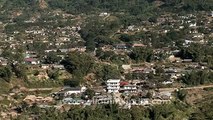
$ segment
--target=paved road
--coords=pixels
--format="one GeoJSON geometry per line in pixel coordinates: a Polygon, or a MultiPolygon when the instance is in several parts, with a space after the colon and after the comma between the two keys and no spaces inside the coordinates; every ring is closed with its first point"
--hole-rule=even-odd
{"type": "Polygon", "coordinates": [[[31,92],[36,91],[50,91],[54,89],[52,88],[32,88],[30,89],[27,90],[31,92]]]}
{"type": "MultiPolygon", "coordinates": [[[[178,89],[183,89],[187,90],[198,89],[209,88],[213,87],[213,83],[212,85],[208,85],[198,86],[193,87],[179,88],[160,88],[159,91],[168,91],[172,92],[178,89]]],[[[32,92],[33,91],[49,91],[54,89],[52,88],[30,88],[32,89],[27,89],[32,92]]]]}
{"type": "Polygon", "coordinates": [[[172,92],[178,89],[190,90],[194,89],[198,89],[209,88],[213,87],[213,85],[205,85],[201,86],[190,87],[182,88],[160,88],[159,91],[168,91],[172,92]]]}

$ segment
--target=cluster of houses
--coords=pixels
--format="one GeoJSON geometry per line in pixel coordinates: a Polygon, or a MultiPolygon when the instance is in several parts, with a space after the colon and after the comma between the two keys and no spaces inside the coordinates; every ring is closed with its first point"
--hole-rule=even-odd
{"type": "MultiPolygon", "coordinates": [[[[144,63],[147,65],[134,65],[130,64],[121,66],[123,70],[124,76],[121,76],[122,80],[118,79],[110,79],[106,81],[104,86],[97,86],[101,88],[90,88],[95,92],[90,99],[87,94],[86,96],[87,87],[65,87],[59,91],[52,94],[52,97],[39,97],[32,95],[27,97],[23,100],[29,104],[37,103],[41,104],[54,102],[53,97],[59,104],[82,105],[87,105],[106,104],[117,103],[122,106],[129,107],[133,105],[140,105],[145,106],[149,105],[170,103],[173,99],[171,91],[159,91],[155,89],[149,89],[152,88],[156,88],[156,83],[150,82],[149,79],[149,75],[153,74],[154,75],[159,74],[156,68],[157,64],[153,63],[144,63]],[[126,74],[133,74],[136,76],[129,80],[126,79],[126,74]],[[143,78],[140,76],[142,75],[146,76],[143,78]]],[[[65,70],[64,66],[58,63],[49,64],[44,62],[46,55],[52,52],[62,59],[70,52],[73,51],[85,52],[86,50],[85,42],[81,37],[79,33],[81,23],[78,22],[76,25],[51,28],[44,28],[40,26],[33,26],[28,28],[23,31],[15,31],[9,34],[3,33],[5,32],[0,33],[1,42],[0,49],[1,54],[6,48],[8,44],[12,54],[21,46],[28,46],[28,50],[24,52],[24,63],[28,65],[33,69],[35,65],[40,67],[35,70],[40,70],[36,78],[41,79],[48,79],[47,70],[50,69],[65,70]],[[38,51],[42,51],[45,56],[39,56],[38,51]],[[44,47],[40,47],[42,43],[44,47]]],[[[144,24],[141,26],[131,25],[124,29],[118,30],[118,34],[127,34],[140,31],[145,32],[154,32],[160,34],[166,34],[172,30],[177,31],[183,31],[187,26],[187,31],[188,35],[183,39],[183,46],[187,47],[192,43],[206,44],[208,42],[206,38],[213,38],[212,29],[213,11],[210,15],[204,12],[203,17],[198,19],[198,16],[190,14],[184,15],[176,15],[169,14],[163,15],[158,18],[156,23],[151,23],[147,21],[143,21],[144,24]],[[201,27],[205,32],[205,33],[201,31],[201,27]]],[[[153,50],[156,58],[158,59],[160,53],[167,57],[164,61],[170,63],[170,66],[164,65],[160,65],[163,71],[164,72],[159,73],[169,77],[162,80],[157,83],[165,86],[174,84],[177,79],[184,75],[184,73],[194,70],[207,69],[206,64],[193,62],[192,59],[183,59],[173,56],[180,51],[172,49],[169,46],[153,50]]],[[[153,45],[143,42],[146,40],[136,40],[129,44],[122,42],[111,45],[104,45],[100,47],[103,51],[112,51],[118,54],[127,55],[134,48],[145,48],[153,45]]],[[[0,65],[5,66],[8,64],[9,60],[1,55],[0,60],[0,65]]],[[[105,19],[112,14],[103,12],[99,16],[105,19]]],[[[25,21],[27,23],[36,23],[36,19],[25,21]]],[[[1,23],[0,25],[6,26],[8,24],[14,24],[12,23],[1,23]]],[[[67,14],[63,14],[63,19],[67,18],[66,16],[71,17],[67,14]]],[[[45,21],[45,23],[51,23],[55,21],[45,21]]],[[[148,40],[151,41],[151,36],[148,40]]],[[[56,14],[62,14],[57,12],[56,14]]]]}
{"type": "MultiPolygon", "coordinates": [[[[91,88],[95,92],[93,97],[90,99],[82,99],[81,95],[84,94],[88,87],[79,87],[75,88],[69,87],[65,87],[60,91],[55,94],[56,98],[61,101],[61,103],[65,104],[76,105],[85,105],[104,104],[117,103],[122,106],[130,108],[133,105],[138,105],[147,106],[157,104],[165,104],[169,103],[173,100],[173,96],[171,91],[158,91],[156,84],[160,84],[169,87],[166,85],[173,85],[173,83],[177,83],[177,79],[184,75],[185,73],[190,72],[196,68],[197,70],[208,69],[205,64],[193,62],[190,60],[181,60],[180,62],[174,61],[173,65],[167,66],[163,65],[161,66],[163,71],[159,74],[163,74],[168,77],[162,81],[158,81],[157,83],[152,83],[146,76],[143,81],[142,78],[137,78],[133,80],[117,79],[109,79],[106,81],[104,86],[99,86],[99,88],[91,88]],[[179,64],[182,67],[178,67],[179,64]]],[[[144,74],[146,75],[151,74],[158,74],[157,69],[154,64],[150,63],[146,63],[145,65],[122,65],[125,74],[133,73],[139,75],[144,74]]]]}
{"type": "Polygon", "coordinates": [[[137,82],[133,84],[126,81],[122,81],[119,79],[110,79],[106,81],[106,85],[101,89],[92,89],[94,90],[94,94],[91,99],[86,99],[81,97],[81,95],[83,95],[87,89],[86,87],[74,87],[76,88],[70,87],[65,87],[58,92],[52,94],[52,97],[58,100],[60,104],[79,105],[84,105],[82,106],[88,105],[105,104],[109,104],[116,103],[122,106],[130,108],[133,105],[141,105],[145,106],[157,104],[163,104],[170,103],[172,99],[172,93],[170,92],[164,92],[154,91],[156,90],[149,91],[144,89],[140,89],[142,88],[141,84],[136,84],[137,82]],[[80,96],[78,97],[75,96],[80,96]]]}
{"type": "MultiPolygon", "coordinates": [[[[58,27],[53,29],[48,28],[44,28],[40,26],[33,26],[28,28],[23,31],[15,31],[11,34],[1,33],[0,38],[1,36],[5,43],[9,43],[11,49],[15,49],[22,45],[26,46],[30,46],[37,42],[41,42],[45,44],[46,48],[42,49],[46,54],[50,52],[59,52],[66,53],[72,51],[77,51],[84,52],[86,49],[84,42],[78,32],[81,28],[81,23],[76,23],[78,24],[72,26],[58,27]],[[24,34],[24,38],[18,38],[19,34],[24,34]],[[23,41],[18,39],[25,39],[23,41]]],[[[151,23],[147,21],[142,21],[145,23],[141,26],[137,26],[133,25],[128,26],[125,32],[120,31],[119,33],[127,33],[133,31],[146,31],[144,32],[152,31],[161,34],[167,34],[172,28],[176,31],[180,31],[188,25],[189,28],[187,28],[188,35],[182,40],[184,41],[183,45],[188,46],[192,43],[196,43],[205,44],[208,42],[206,38],[212,36],[212,12],[210,13],[203,13],[201,18],[198,19],[198,15],[190,14],[184,15],[168,14],[162,15],[158,18],[156,23],[151,23]],[[208,32],[204,33],[200,29],[204,26],[206,26],[203,29],[208,32]],[[158,26],[160,29],[155,28],[158,26]]],[[[126,52],[130,52],[132,50],[130,48],[142,47],[151,46],[151,44],[143,43],[144,40],[135,40],[131,46],[125,43],[117,43],[113,45],[105,45],[100,48],[104,51],[108,51],[110,50],[116,53],[126,52]]],[[[41,58],[39,59],[34,56],[28,56],[25,60],[26,63],[33,64],[41,64],[41,58]]],[[[158,50],[158,49],[154,50],[155,53],[168,53],[163,48],[158,50]]],[[[103,12],[98,16],[103,17],[110,16],[110,13],[103,12]]],[[[1,65],[5,65],[6,64],[5,60],[0,60],[1,65]]],[[[57,11],[53,14],[56,16],[61,13],[57,11]]],[[[61,19],[65,20],[70,17],[64,17],[61,19]]],[[[32,23],[36,23],[37,20],[33,20],[32,23]]],[[[28,51],[33,52],[35,53],[35,51],[31,50],[28,51]]],[[[4,45],[0,48],[3,50],[4,45]]],[[[50,21],[45,21],[51,23],[51,19],[50,21]]],[[[70,16],[68,15],[63,15],[64,16],[70,16]]],[[[30,53],[28,54],[34,54],[30,53]]],[[[8,23],[11,24],[13,23],[8,23]]]]}

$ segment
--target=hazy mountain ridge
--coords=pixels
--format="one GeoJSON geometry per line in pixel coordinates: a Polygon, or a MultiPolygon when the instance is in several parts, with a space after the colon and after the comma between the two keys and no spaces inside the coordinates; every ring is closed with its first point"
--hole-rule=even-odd
{"type": "Polygon", "coordinates": [[[157,8],[171,10],[177,9],[180,10],[212,10],[213,8],[213,1],[211,0],[204,0],[206,1],[200,0],[134,0],[130,1],[126,0],[106,1],[98,0],[80,0],[82,1],[76,0],[68,0],[70,1],[64,0],[0,0],[0,7],[1,5],[3,9],[17,9],[30,8],[43,9],[47,8],[52,9],[61,9],[68,12],[82,13],[94,12],[99,10],[110,11],[126,11],[129,9],[132,11],[141,11],[145,12],[150,11],[150,6],[161,3],[159,7],[157,8]]]}

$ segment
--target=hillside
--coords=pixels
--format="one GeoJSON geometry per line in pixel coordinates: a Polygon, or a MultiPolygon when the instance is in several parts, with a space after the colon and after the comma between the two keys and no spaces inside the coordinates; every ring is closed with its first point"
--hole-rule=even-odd
{"type": "Polygon", "coordinates": [[[213,0],[0,0],[0,111],[0,119],[5,119],[26,120],[24,119],[41,120],[54,119],[61,120],[65,119],[80,120],[197,120],[212,119],[212,112],[207,112],[212,110],[213,62],[213,0]]]}
{"type": "MultiPolygon", "coordinates": [[[[159,0],[141,0],[141,1],[136,0],[130,1],[124,0],[111,1],[91,0],[84,0],[80,1],[72,0],[68,1],[64,0],[57,1],[59,0],[21,0],[23,1],[15,0],[2,0],[0,1],[1,7],[2,5],[4,9],[21,9],[38,7],[39,9],[47,8],[47,6],[52,9],[61,9],[68,12],[73,13],[88,13],[100,11],[106,11],[117,12],[121,11],[128,12],[132,14],[135,14],[149,12],[153,12],[157,9],[152,7],[153,4],[159,4],[159,0]]],[[[209,0],[205,0],[204,2],[201,0],[160,0],[162,2],[159,7],[159,5],[156,6],[161,9],[173,11],[184,10],[188,11],[195,10],[211,10],[213,7],[213,1],[209,0]]]]}

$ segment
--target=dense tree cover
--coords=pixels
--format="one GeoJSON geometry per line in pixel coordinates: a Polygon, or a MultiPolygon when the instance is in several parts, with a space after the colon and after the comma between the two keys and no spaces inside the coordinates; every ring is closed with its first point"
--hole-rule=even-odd
{"type": "Polygon", "coordinates": [[[146,45],[152,46],[153,48],[157,48],[168,47],[168,44],[169,46],[172,42],[172,38],[171,38],[166,34],[167,35],[163,34],[160,34],[160,35],[157,33],[153,31],[154,32],[147,31],[149,32],[139,32],[132,36],[131,38],[135,39],[133,40],[135,41],[139,41],[146,45]]]}
{"type": "Polygon", "coordinates": [[[127,34],[121,34],[119,38],[121,41],[129,43],[132,41],[133,41],[134,37],[127,34]]]}
{"type": "Polygon", "coordinates": [[[184,101],[186,97],[187,93],[187,91],[185,90],[178,90],[175,95],[176,95],[176,96],[179,100],[184,101]]]}
{"type": "Polygon", "coordinates": [[[113,33],[115,33],[119,26],[120,25],[117,20],[111,21],[106,22],[97,18],[98,19],[91,18],[94,20],[89,19],[88,23],[78,32],[82,35],[81,36],[86,42],[87,51],[94,51],[96,47],[96,46],[100,46],[102,44],[111,44],[114,42],[108,36],[113,33]]]}
{"type": "MultiPolygon", "coordinates": [[[[50,119],[59,120],[63,119],[82,120],[166,120],[164,119],[171,120],[189,119],[193,117],[190,117],[191,113],[187,110],[191,107],[181,102],[175,102],[170,104],[156,105],[154,106],[149,108],[145,107],[134,106],[130,109],[124,109],[115,104],[103,105],[91,106],[87,106],[83,108],[79,106],[72,106],[70,110],[68,112],[64,112],[59,114],[59,112],[53,108],[49,108],[41,109],[39,108],[35,105],[29,108],[25,108],[23,111],[26,115],[30,113],[34,115],[37,119],[46,120],[52,120],[50,119]]],[[[203,117],[212,118],[212,116],[210,116],[212,112],[210,113],[203,113],[203,117]]],[[[210,110],[213,108],[208,107],[208,109],[203,108],[202,112],[203,111],[210,110]]],[[[24,117],[24,113],[23,116],[19,116],[18,120],[24,117]]]]}
{"type": "MultiPolygon", "coordinates": [[[[212,111],[213,105],[213,101],[211,100],[203,102],[202,101],[201,105],[199,105],[197,110],[193,113],[192,114],[190,120],[205,120],[203,119],[208,120],[212,120],[213,118],[213,109],[212,111]]],[[[212,99],[211,97],[210,99],[212,99]]]]}
{"type": "Polygon", "coordinates": [[[99,35],[95,38],[94,42],[95,41],[97,47],[102,47],[104,45],[112,45],[114,42],[114,40],[106,36],[100,35],[99,35]]]}
{"type": "Polygon", "coordinates": [[[16,61],[20,63],[23,63],[24,61],[24,53],[23,55],[24,49],[20,48],[19,48],[15,51],[14,52],[9,48],[5,48],[4,51],[3,50],[1,56],[7,59],[10,64],[13,60],[13,62],[16,61]]]}
{"type": "Polygon", "coordinates": [[[143,40],[145,44],[149,43],[150,44],[151,42],[152,47],[157,48],[167,47],[173,45],[175,45],[179,47],[183,46],[183,38],[186,37],[187,33],[186,34],[185,29],[180,31],[176,31],[171,29],[170,31],[165,34],[158,34],[154,32],[151,32],[141,33],[136,36],[136,38],[139,38],[143,40]],[[147,41],[150,39],[151,37],[151,41],[147,41]]]}
{"type": "Polygon", "coordinates": [[[6,27],[7,31],[7,33],[8,33],[12,32],[9,30],[15,30],[13,29],[20,30],[20,31],[24,29],[19,29],[22,28],[26,27],[26,24],[23,24],[22,17],[25,18],[27,18],[27,15],[37,12],[41,10],[38,3],[40,2],[37,0],[20,0],[22,1],[18,0],[2,0],[0,8],[1,11],[5,11],[0,14],[0,20],[2,20],[4,22],[8,22],[12,19],[11,18],[10,16],[12,11],[21,12],[20,10],[24,10],[23,14],[19,17],[14,19],[15,21],[13,22],[18,22],[19,24],[18,26],[17,24],[11,25],[7,25],[10,27],[6,27]],[[25,14],[28,13],[30,14],[25,14]]]}
{"type": "MultiPolygon", "coordinates": [[[[123,11],[133,15],[138,15],[146,13],[155,10],[152,3],[157,0],[130,0],[132,1],[126,0],[77,0],[79,1],[73,0],[68,0],[70,1],[64,0],[59,0],[61,1],[55,0],[45,0],[48,4],[50,8],[55,9],[61,9],[68,12],[76,14],[81,13],[90,13],[96,11],[104,11],[119,12],[123,12],[123,11]]],[[[161,6],[163,8],[165,7],[171,9],[169,10],[173,10],[174,6],[178,8],[182,8],[179,10],[210,10],[213,8],[213,4],[212,0],[160,0],[166,3],[161,6]]],[[[29,8],[33,11],[35,11],[40,10],[38,2],[40,1],[36,0],[5,0],[5,2],[0,2],[3,6],[2,8],[7,9],[11,9],[22,8],[20,9],[26,8],[30,9],[29,8]]]]}
{"type": "Polygon", "coordinates": [[[193,61],[198,61],[198,62],[202,60],[204,58],[202,58],[204,54],[204,51],[200,49],[202,49],[201,46],[197,45],[190,45],[190,47],[185,48],[181,49],[180,53],[179,54],[181,58],[186,59],[193,59],[193,61]]]}
{"type": "Polygon", "coordinates": [[[213,8],[213,1],[211,0],[183,0],[184,4],[183,8],[187,10],[212,10],[213,8]]]}
{"type": "MultiPolygon", "coordinates": [[[[37,25],[40,26],[49,26],[42,21],[46,20],[47,21],[50,17],[42,14],[46,11],[60,9],[66,12],[74,14],[86,13],[86,14],[90,13],[105,12],[124,12],[125,15],[120,14],[116,15],[120,20],[124,27],[125,28],[133,23],[138,25],[143,20],[149,18],[149,22],[156,22],[156,19],[159,14],[159,11],[163,10],[168,11],[172,11],[176,10],[178,12],[183,11],[206,10],[212,10],[213,6],[212,0],[160,0],[165,3],[158,7],[155,6],[154,0],[111,0],[68,0],[70,1],[64,0],[45,0],[48,5],[48,9],[42,10],[39,5],[40,1],[36,0],[2,0],[1,2],[0,0],[1,6],[0,10],[5,11],[0,14],[0,20],[9,22],[11,19],[10,15],[11,15],[10,10],[14,11],[23,10],[21,15],[12,20],[17,24],[8,24],[6,27],[6,32],[11,33],[15,30],[23,31],[28,26],[33,24],[24,23],[23,21],[29,18],[33,15],[33,13],[39,12],[41,15],[41,17],[37,25]]],[[[72,23],[68,21],[66,22],[59,21],[58,23],[52,26],[64,26],[72,23]]],[[[58,15],[51,18],[52,20],[57,19],[58,15]]],[[[116,21],[110,26],[116,26],[116,21]]]]}
{"type": "Polygon", "coordinates": [[[0,67],[0,78],[1,78],[7,82],[10,82],[10,80],[12,76],[12,72],[10,67],[6,66],[7,67],[0,67]]]}
{"type": "MultiPolygon", "coordinates": [[[[183,43],[181,41],[181,39],[183,39],[185,35],[188,35],[183,31],[185,30],[180,31],[176,31],[172,30],[173,31],[168,31],[170,32],[166,33],[166,37],[170,40],[170,44],[171,42],[175,42],[177,44],[183,43]]],[[[167,42],[166,40],[165,42],[167,42]]]]}
{"type": "Polygon", "coordinates": [[[68,55],[61,63],[63,64],[67,71],[78,77],[82,77],[86,75],[92,71],[95,63],[94,58],[89,55],[85,53],[71,52],[73,53],[68,54],[68,55]]]}
{"type": "Polygon", "coordinates": [[[48,72],[47,70],[48,77],[53,80],[58,80],[58,79],[60,75],[59,70],[49,70],[48,72]]]}
{"type": "Polygon", "coordinates": [[[51,53],[48,53],[45,59],[45,63],[48,64],[50,64],[59,63],[61,59],[61,57],[57,56],[57,53],[53,52],[49,52],[51,53]]]}
{"type": "MultiPolygon", "coordinates": [[[[194,11],[195,10],[211,10],[213,7],[213,1],[209,0],[160,0],[166,3],[163,6],[163,7],[170,8],[172,11],[171,6],[173,6],[178,10],[194,11]]],[[[156,1],[154,0],[149,0],[152,1],[156,1]]]]}
{"type": "Polygon", "coordinates": [[[130,54],[131,55],[129,55],[131,59],[135,60],[137,62],[146,61],[147,62],[151,62],[153,59],[154,54],[152,49],[150,48],[134,48],[130,54]]]}
{"type": "Polygon", "coordinates": [[[213,81],[213,72],[202,70],[204,71],[193,71],[190,73],[186,73],[181,79],[185,84],[193,86],[200,85],[208,83],[212,83],[213,81]]]}
{"type": "Polygon", "coordinates": [[[96,57],[97,57],[101,60],[114,63],[120,65],[124,64],[128,64],[129,62],[129,58],[125,55],[116,54],[114,51],[104,51],[100,49],[97,49],[96,53],[96,57]]]}
{"type": "Polygon", "coordinates": [[[92,96],[95,96],[95,91],[91,89],[87,89],[82,95],[81,98],[85,100],[90,100],[94,97],[92,96]]]}
{"type": "Polygon", "coordinates": [[[27,67],[24,63],[24,53],[23,55],[24,49],[20,48],[19,48],[14,52],[10,51],[12,50],[7,48],[2,52],[1,56],[7,59],[8,61],[8,66],[5,67],[1,67],[1,77],[5,79],[5,80],[9,82],[11,77],[12,77],[12,72],[16,74],[14,75],[18,78],[22,78],[26,80],[27,80],[27,67]]]}
{"type": "Polygon", "coordinates": [[[21,64],[17,63],[19,64],[13,64],[12,67],[12,71],[14,72],[17,77],[17,78],[21,78],[22,79],[27,80],[27,66],[25,64],[21,64]]]}
{"type": "Polygon", "coordinates": [[[39,41],[36,41],[31,44],[28,44],[26,45],[26,49],[30,51],[35,51],[39,53],[40,54],[44,54],[44,50],[49,48],[46,46],[49,46],[45,43],[43,43],[39,41]]]}
{"type": "Polygon", "coordinates": [[[104,80],[113,79],[111,78],[116,79],[120,78],[120,74],[121,74],[119,69],[118,66],[106,65],[99,65],[97,66],[96,67],[96,74],[97,78],[101,78],[99,79],[104,80]]]}
{"type": "MultiPolygon", "coordinates": [[[[76,1],[72,0],[68,1],[62,0],[64,1],[51,0],[50,2],[49,0],[49,5],[53,8],[60,8],[73,13],[87,13],[91,12],[95,10],[110,11],[124,11],[129,13],[133,15],[136,15],[147,12],[152,10],[152,2],[157,1],[155,0],[134,0],[130,1],[126,0],[87,0],[76,1]]],[[[206,1],[200,0],[160,0],[164,2],[163,7],[166,7],[172,10],[174,5],[176,7],[180,6],[181,10],[211,10],[213,7],[213,2],[210,0],[204,0],[206,1]]]]}
{"type": "Polygon", "coordinates": [[[16,51],[13,52],[11,49],[7,48],[2,52],[1,56],[7,59],[7,64],[9,64],[5,67],[1,67],[0,69],[1,73],[0,77],[7,81],[8,82],[10,82],[11,77],[12,79],[13,73],[14,73],[17,78],[21,78],[25,80],[27,80],[27,67],[24,63],[24,53],[23,55],[24,49],[20,48],[17,48],[16,51]]]}
{"type": "Polygon", "coordinates": [[[125,11],[135,15],[138,14],[143,13],[149,10],[151,5],[151,4],[146,1],[148,0],[134,0],[130,1],[126,0],[115,0],[117,1],[111,0],[79,0],[81,1],[69,0],[71,1],[61,0],[60,2],[56,0],[51,0],[47,3],[49,3],[50,7],[55,8],[60,8],[66,11],[73,13],[87,13],[91,12],[95,10],[108,11],[125,11]]]}
{"type": "Polygon", "coordinates": [[[83,108],[79,106],[72,106],[70,110],[68,112],[64,112],[62,113],[58,111],[54,108],[47,108],[43,109],[39,108],[36,104],[30,107],[28,107],[24,104],[19,108],[19,112],[22,112],[22,115],[18,116],[17,120],[21,120],[26,119],[31,115],[36,119],[47,120],[53,120],[51,119],[58,120],[66,119],[79,120],[166,120],[178,120],[182,119],[197,120],[202,120],[207,119],[211,120],[213,116],[212,109],[213,107],[212,100],[209,100],[209,101],[196,105],[197,107],[193,110],[191,106],[187,105],[182,102],[177,101],[170,104],[156,105],[152,107],[148,108],[134,106],[130,109],[124,109],[119,107],[115,104],[109,105],[99,105],[95,107],[96,106],[87,106],[83,108]]]}
{"type": "Polygon", "coordinates": [[[183,59],[191,59],[196,62],[206,62],[211,63],[212,61],[213,52],[213,48],[211,46],[196,44],[192,44],[188,47],[182,47],[181,50],[177,56],[181,57],[183,59]]]}
{"type": "Polygon", "coordinates": [[[4,9],[9,8],[14,8],[15,5],[15,8],[22,8],[31,6],[35,6],[38,1],[36,0],[20,0],[22,1],[18,0],[6,0],[6,2],[4,2],[4,6],[3,7],[4,9]]]}
{"type": "Polygon", "coordinates": [[[67,86],[74,87],[78,87],[80,84],[80,80],[77,78],[71,78],[73,79],[68,79],[64,80],[64,85],[67,86]]]}
{"type": "Polygon", "coordinates": [[[3,50],[1,56],[7,59],[12,60],[14,59],[14,55],[12,53],[10,49],[6,48],[7,49],[3,50]]]}

